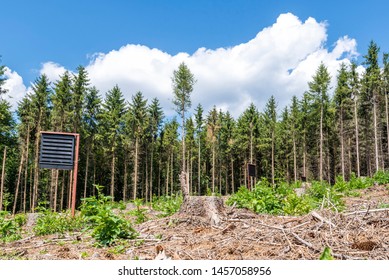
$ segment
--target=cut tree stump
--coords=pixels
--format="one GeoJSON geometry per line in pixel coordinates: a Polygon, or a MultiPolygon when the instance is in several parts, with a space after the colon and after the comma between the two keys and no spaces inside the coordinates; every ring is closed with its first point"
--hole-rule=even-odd
{"type": "Polygon", "coordinates": [[[222,198],[214,196],[188,196],[183,202],[179,211],[179,214],[183,215],[203,217],[209,220],[211,226],[219,226],[222,220],[222,218],[226,216],[225,209],[222,198]]]}
{"type": "Polygon", "coordinates": [[[196,216],[205,218],[209,221],[211,226],[217,226],[221,224],[222,218],[226,216],[226,212],[225,210],[224,203],[221,197],[211,196],[189,196],[189,190],[187,180],[187,175],[185,172],[181,172],[180,176],[180,180],[181,188],[183,195],[183,202],[180,208],[179,213],[181,215],[196,216]]]}

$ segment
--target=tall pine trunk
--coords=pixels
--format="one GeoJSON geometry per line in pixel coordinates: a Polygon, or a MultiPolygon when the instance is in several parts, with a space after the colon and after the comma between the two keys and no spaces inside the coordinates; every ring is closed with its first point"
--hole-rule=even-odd
{"type": "Polygon", "coordinates": [[[84,187],[84,191],[83,195],[84,199],[86,198],[87,194],[87,189],[89,173],[89,164],[90,150],[88,146],[87,148],[86,161],[85,172],[84,187]]]}
{"type": "Polygon", "coordinates": [[[356,152],[356,160],[357,172],[357,176],[360,177],[360,167],[359,148],[359,127],[358,123],[357,106],[357,97],[355,97],[354,100],[354,118],[355,130],[355,134],[356,146],[355,144],[356,152]]]}
{"type": "Polygon", "coordinates": [[[3,155],[2,172],[0,187],[0,211],[2,211],[3,203],[4,188],[5,174],[5,167],[7,151],[7,147],[5,145],[3,155]]]}
{"type": "Polygon", "coordinates": [[[41,131],[40,124],[40,117],[38,120],[38,124],[36,136],[35,145],[35,150],[34,169],[34,182],[33,186],[32,205],[32,212],[34,212],[36,204],[37,204],[38,197],[39,175],[39,168],[38,164],[39,160],[39,153],[40,133],[40,129],[41,131]]]}
{"type": "Polygon", "coordinates": [[[320,118],[320,135],[319,152],[319,180],[322,181],[323,181],[323,105],[321,105],[320,118]]]}
{"type": "Polygon", "coordinates": [[[14,202],[13,206],[13,210],[12,212],[14,216],[16,212],[17,201],[18,201],[19,188],[21,181],[21,176],[23,169],[22,171],[23,167],[25,150],[24,148],[22,151],[18,173],[18,175],[15,192],[14,202]]]}
{"type": "Polygon", "coordinates": [[[128,159],[127,152],[125,149],[124,160],[124,171],[123,188],[123,202],[126,202],[127,198],[127,191],[128,185],[127,187],[128,181],[128,159]]]}
{"type": "Polygon", "coordinates": [[[340,114],[341,112],[340,119],[340,132],[341,156],[341,163],[342,177],[344,181],[345,179],[345,161],[344,144],[344,137],[343,120],[343,107],[341,107],[341,109],[340,114]]]}
{"type": "Polygon", "coordinates": [[[135,140],[135,150],[134,167],[133,185],[133,200],[135,200],[137,196],[137,192],[138,184],[137,186],[138,180],[138,160],[139,146],[139,142],[138,135],[135,140]]]}
{"type": "Polygon", "coordinates": [[[215,193],[215,141],[213,141],[212,148],[212,193],[215,193]]]}
{"type": "Polygon", "coordinates": [[[387,138],[387,146],[388,160],[389,162],[389,119],[388,100],[388,96],[384,91],[385,98],[385,102],[386,122],[387,138]]]}
{"type": "Polygon", "coordinates": [[[272,132],[272,136],[271,153],[271,164],[272,180],[272,184],[274,187],[275,181],[275,154],[274,156],[275,150],[275,142],[274,129],[272,132]]]}
{"type": "Polygon", "coordinates": [[[374,93],[373,96],[373,123],[374,135],[375,161],[375,167],[376,173],[379,169],[379,154],[378,139],[377,114],[377,110],[376,97],[374,93]]]}
{"type": "Polygon", "coordinates": [[[112,200],[113,202],[114,200],[114,196],[115,180],[115,162],[116,160],[115,149],[113,149],[112,159],[111,166],[111,180],[110,193],[112,200]]]}
{"type": "Polygon", "coordinates": [[[201,147],[200,136],[199,138],[198,155],[198,193],[200,196],[201,192],[201,147]]]}

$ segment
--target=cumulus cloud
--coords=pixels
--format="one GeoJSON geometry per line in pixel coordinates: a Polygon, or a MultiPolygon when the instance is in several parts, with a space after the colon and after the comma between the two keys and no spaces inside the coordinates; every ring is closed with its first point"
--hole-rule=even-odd
{"type": "Polygon", "coordinates": [[[61,74],[62,76],[66,70],[65,67],[62,66],[56,63],[50,61],[50,62],[43,63],[40,73],[41,75],[45,74],[48,77],[49,81],[55,82],[56,81],[60,78],[61,74]]]}
{"type": "MultiPolygon", "coordinates": [[[[180,53],[172,55],[157,49],[141,45],[129,44],[118,49],[105,53],[95,54],[86,68],[89,74],[91,84],[96,86],[103,95],[117,84],[121,89],[128,101],[137,91],[141,91],[148,100],[158,97],[168,116],[174,114],[172,102],[173,97],[171,85],[172,74],[181,62],[185,62],[193,73],[197,81],[192,94],[192,103],[194,108],[200,102],[208,112],[215,104],[219,109],[228,110],[236,117],[244,111],[252,101],[261,111],[271,95],[275,96],[278,103],[279,109],[289,104],[293,95],[301,96],[303,92],[307,90],[307,82],[310,81],[320,63],[324,62],[333,78],[332,85],[334,89],[337,71],[341,62],[349,62],[353,57],[358,56],[356,49],[356,41],[346,36],[341,38],[333,45],[331,50],[326,47],[327,37],[327,25],[312,18],[302,21],[294,14],[281,14],[273,25],[263,29],[252,40],[233,46],[215,49],[200,48],[194,54],[180,53]]],[[[51,80],[56,79],[65,71],[64,67],[52,62],[44,63],[41,72],[49,76],[51,80]]]]}
{"type": "Polygon", "coordinates": [[[25,96],[27,89],[23,82],[23,78],[16,72],[6,67],[5,68],[5,73],[4,73],[7,80],[6,81],[4,85],[4,87],[7,91],[7,99],[10,103],[12,107],[12,108],[16,108],[17,104],[18,100],[19,101],[25,96]]]}

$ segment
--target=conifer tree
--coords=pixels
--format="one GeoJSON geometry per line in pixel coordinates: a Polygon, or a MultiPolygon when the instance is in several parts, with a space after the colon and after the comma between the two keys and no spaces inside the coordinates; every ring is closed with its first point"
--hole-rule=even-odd
{"type": "Polygon", "coordinates": [[[128,126],[132,129],[135,142],[134,161],[133,189],[132,196],[134,200],[137,198],[137,194],[139,177],[139,169],[140,147],[141,141],[147,126],[147,100],[143,96],[142,92],[137,92],[132,98],[132,102],[130,103],[129,114],[129,120],[128,126]]]}
{"type": "Polygon", "coordinates": [[[185,156],[186,151],[185,148],[185,127],[186,113],[191,106],[191,102],[190,95],[193,90],[193,86],[196,82],[193,75],[190,70],[184,62],[179,65],[178,70],[173,71],[172,84],[174,96],[173,103],[175,105],[177,113],[180,115],[182,123],[182,171],[186,173],[185,156]]]}
{"type": "Polygon", "coordinates": [[[315,75],[312,77],[312,81],[308,83],[309,87],[309,91],[311,95],[319,117],[319,128],[318,126],[319,134],[319,180],[322,181],[324,172],[324,155],[325,149],[324,145],[325,131],[325,123],[327,119],[328,115],[329,103],[329,97],[328,92],[331,78],[326,66],[322,62],[318,68],[315,75]]]}
{"type": "Polygon", "coordinates": [[[117,156],[117,151],[120,145],[123,131],[124,123],[124,115],[126,110],[125,101],[122,93],[119,87],[116,85],[111,90],[107,92],[103,106],[102,116],[102,120],[104,124],[104,129],[103,136],[106,140],[106,147],[110,154],[111,158],[111,172],[110,191],[110,195],[114,201],[115,183],[116,166],[117,156]]]}

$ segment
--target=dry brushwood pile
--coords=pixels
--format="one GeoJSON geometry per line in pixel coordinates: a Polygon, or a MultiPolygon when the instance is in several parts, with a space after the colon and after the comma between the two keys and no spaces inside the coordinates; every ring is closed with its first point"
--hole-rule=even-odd
{"type": "Polygon", "coordinates": [[[133,227],[140,233],[137,238],[108,247],[98,248],[93,245],[93,239],[82,233],[73,233],[62,236],[54,235],[41,237],[31,236],[18,241],[0,245],[0,254],[1,258],[38,259],[142,259],[205,260],[280,259],[285,260],[318,259],[326,246],[330,248],[334,259],[389,259],[389,208],[378,208],[389,202],[388,189],[384,186],[377,186],[361,191],[361,197],[345,199],[347,209],[341,213],[325,210],[318,210],[302,216],[279,216],[256,214],[247,210],[224,206],[222,198],[196,198],[183,209],[174,215],[163,218],[154,218],[133,227]],[[204,206],[205,210],[198,209],[204,206]]]}

